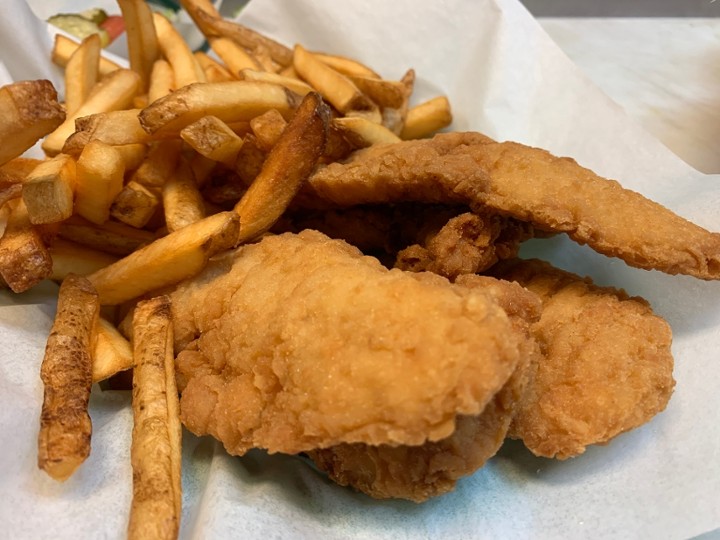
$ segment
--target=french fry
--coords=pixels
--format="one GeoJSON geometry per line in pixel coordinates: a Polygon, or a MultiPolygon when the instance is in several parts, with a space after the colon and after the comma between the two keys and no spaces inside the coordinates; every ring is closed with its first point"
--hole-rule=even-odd
{"type": "Polygon", "coordinates": [[[380,124],[382,123],[382,114],[379,108],[373,104],[370,108],[363,110],[354,110],[348,111],[344,114],[347,117],[361,118],[369,122],[380,124]]]}
{"type": "Polygon", "coordinates": [[[335,118],[332,123],[342,130],[346,138],[357,148],[362,148],[378,144],[385,144],[401,142],[400,138],[382,125],[357,117],[335,118]]]}
{"type": "Polygon", "coordinates": [[[133,496],[128,529],[128,538],[132,540],[173,540],[177,537],[181,515],[181,430],[178,394],[175,379],[173,345],[173,327],[169,296],[161,296],[138,303],[133,318],[133,413],[134,421],[131,450],[131,459],[133,471],[133,496]]]}
{"type": "Polygon", "coordinates": [[[73,115],[87,99],[93,87],[98,80],[100,52],[101,47],[99,34],[91,34],[82,41],[80,45],[71,56],[65,68],[65,104],[66,114],[73,115]]]}
{"type": "Polygon", "coordinates": [[[347,76],[353,76],[367,78],[382,79],[379,75],[370,68],[355,60],[343,56],[314,52],[313,54],[316,58],[340,73],[347,76]]]}
{"type": "Polygon", "coordinates": [[[275,110],[271,110],[251,120],[250,125],[261,149],[269,152],[275,145],[279,139],[288,123],[285,120],[279,112],[275,110]]]}
{"type": "Polygon", "coordinates": [[[147,154],[147,145],[140,143],[130,143],[128,144],[112,145],[120,154],[125,166],[125,172],[136,170],[143,162],[147,154]]]}
{"type": "Polygon", "coordinates": [[[448,126],[452,121],[452,115],[449,102],[445,96],[439,96],[414,107],[409,109],[407,115],[400,137],[405,140],[425,137],[440,129],[448,126]]]}
{"type": "Polygon", "coordinates": [[[181,138],[197,152],[208,158],[225,164],[231,168],[244,141],[237,135],[220,119],[211,115],[207,115],[187,126],[180,132],[181,138]]]}
{"type": "Polygon", "coordinates": [[[166,223],[169,231],[173,232],[199,221],[205,217],[203,200],[194,179],[189,165],[185,160],[181,160],[177,168],[164,185],[162,193],[162,197],[166,223]]]}
{"type": "Polygon", "coordinates": [[[145,92],[149,88],[154,61],[158,59],[160,51],[151,9],[145,0],[118,0],[118,4],[121,10],[125,24],[130,68],[140,76],[140,91],[145,92]]]}
{"type": "Polygon", "coordinates": [[[22,183],[18,182],[0,181],[0,208],[4,208],[4,205],[8,202],[14,199],[21,197],[22,193],[22,183]]]}
{"type": "Polygon", "coordinates": [[[26,291],[49,276],[52,271],[52,259],[39,232],[31,224],[26,206],[21,198],[13,202],[13,206],[10,211],[2,238],[0,238],[0,274],[11,290],[17,293],[26,291]]]}
{"type": "Polygon", "coordinates": [[[206,0],[181,0],[181,4],[204,34],[208,37],[227,37],[248,50],[254,50],[259,44],[265,47],[273,60],[283,67],[293,64],[293,55],[292,50],[277,42],[249,28],[237,23],[225,20],[216,11],[206,0]]]}
{"type": "Polygon", "coordinates": [[[133,367],[133,359],[132,348],[128,340],[109,322],[105,319],[100,317],[96,329],[96,340],[92,358],[92,377],[93,383],[99,382],[106,379],[119,372],[129,369],[133,367]]]}
{"type": "Polygon", "coordinates": [[[208,158],[196,152],[189,160],[189,164],[198,188],[202,188],[206,183],[217,166],[217,162],[208,158]]]}
{"type": "Polygon", "coordinates": [[[161,188],[177,165],[182,146],[182,141],[169,139],[169,140],[158,141],[151,146],[146,158],[132,176],[132,180],[150,188],[161,188]]]}
{"type": "MultiPolygon", "coordinates": [[[[72,55],[81,44],[61,34],[55,34],[54,44],[51,56],[52,62],[61,67],[66,67],[72,55]]],[[[100,76],[104,76],[118,69],[121,69],[121,66],[110,60],[100,55],[98,70],[100,76]]]]}
{"type": "Polygon", "coordinates": [[[295,70],[294,65],[290,64],[279,71],[278,74],[284,77],[300,80],[300,78],[298,74],[295,70]]]}
{"type": "Polygon", "coordinates": [[[206,218],[169,234],[134,252],[110,266],[92,274],[89,278],[98,291],[102,305],[115,305],[138,297],[148,292],[172,285],[199,273],[212,255],[234,246],[237,242],[239,231],[239,216],[234,212],[224,212],[206,218]]]}
{"type": "Polygon", "coordinates": [[[245,81],[233,81],[217,83],[194,84],[179,89],[167,96],[156,101],[140,112],[140,123],[147,132],[155,136],[177,135],[184,127],[206,115],[213,115],[227,123],[238,121],[247,121],[270,109],[276,109],[286,118],[290,116],[296,104],[297,97],[281,86],[245,81]]]}
{"type": "Polygon", "coordinates": [[[165,59],[157,59],[154,64],[151,72],[148,93],[148,102],[151,103],[169,94],[175,87],[174,73],[172,67],[165,59]]]}
{"type": "Polygon", "coordinates": [[[62,152],[75,156],[79,155],[87,144],[92,141],[99,141],[113,146],[122,145],[147,143],[151,138],[141,126],[138,117],[139,109],[129,109],[93,114],[79,118],[75,122],[75,132],[68,137],[62,148],[62,152]]]}
{"type": "Polygon", "coordinates": [[[20,155],[31,147],[42,137],[61,126],[65,120],[65,112],[57,100],[57,94],[51,83],[46,80],[17,82],[0,88],[0,117],[2,121],[0,125],[0,165],[20,155]]]}
{"type": "Polygon", "coordinates": [[[27,177],[42,161],[38,159],[18,157],[0,165],[0,182],[15,183],[19,183],[24,182],[27,177]]]}
{"type": "Polygon", "coordinates": [[[313,92],[306,96],[266,159],[261,172],[235,207],[241,221],[238,243],[246,242],[268,230],[283,213],[302,185],[308,178],[323,152],[326,141],[330,111],[318,93],[313,92]]]}
{"type": "Polygon", "coordinates": [[[243,146],[238,154],[234,170],[242,181],[245,187],[249,186],[259,174],[268,154],[260,148],[259,143],[254,134],[245,135],[243,146]]]}
{"type": "Polygon", "coordinates": [[[77,177],[75,204],[75,212],[86,219],[99,225],[107,221],[110,214],[110,206],[122,189],[125,165],[121,155],[114,147],[99,141],[93,141],[85,146],[77,162],[77,177]]]}
{"type": "Polygon", "coordinates": [[[265,82],[282,86],[292,91],[301,96],[303,96],[312,91],[314,91],[312,87],[300,80],[278,74],[250,69],[242,69],[241,74],[242,80],[260,82],[265,82]]]}
{"type": "Polygon", "coordinates": [[[123,188],[113,202],[109,212],[111,216],[121,222],[137,228],[142,228],[149,222],[159,205],[159,200],[158,196],[136,181],[130,181],[123,188]]]}
{"type": "Polygon", "coordinates": [[[154,12],[153,18],[159,46],[164,56],[173,68],[174,80],[177,88],[181,88],[187,85],[198,82],[206,82],[205,74],[193,55],[188,45],[166,17],[156,12],[154,12]]]}
{"type": "Polygon", "coordinates": [[[61,151],[67,138],[75,132],[75,120],[79,118],[93,114],[124,109],[130,106],[138,89],[139,77],[135,72],[124,69],[119,69],[111,73],[96,85],[87,101],[72,115],[67,117],[61,125],[46,137],[42,145],[43,150],[49,155],[55,155],[61,151]]]}
{"type": "Polygon", "coordinates": [[[60,154],[53,158],[39,164],[28,176],[22,187],[22,195],[32,224],[56,223],[69,218],[73,212],[73,199],[76,186],[76,166],[75,161],[70,155],[60,154]]]}
{"type": "Polygon", "coordinates": [[[369,100],[348,78],[319,60],[315,56],[300,45],[296,45],[294,51],[293,64],[298,74],[314,88],[342,114],[352,110],[369,110],[374,106],[369,100]]]}
{"type": "Polygon", "coordinates": [[[99,251],[62,239],[56,239],[48,249],[52,259],[52,271],[48,278],[57,281],[61,281],[71,274],[86,276],[116,261],[118,257],[99,251]]]}
{"type": "Polygon", "coordinates": [[[135,251],[144,245],[151,243],[156,238],[152,232],[138,229],[118,222],[108,221],[101,225],[97,225],[77,216],[73,216],[67,220],[61,223],[58,234],[62,238],[96,250],[115,255],[124,256],[135,251]]]}
{"type": "Polygon", "coordinates": [[[94,345],[94,330],[99,314],[98,297],[92,286],[85,278],[71,274],[63,282],[60,288],[56,317],[46,347],[40,375],[44,385],[44,396],[40,421],[40,429],[38,441],[38,466],[54,479],[64,482],[90,454],[91,420],[87,411],[92,381],[92,362],[91,355],[94,345]]]}
{"type": "Polygon", "coordinates": [[[268,49],[264,45],[258,44],[252,51],[252,55],[262,70],[271,73],[277,73],[281,66],[273,60],[268,49]]]}
{"type": "Polygon", "coordinates": [[[203,52],[197,51],[193,54],[204,71],[208,82],[223,82],[237,79],[237,77],[230,73],[227,68],[216,61],[203,52]]]}
{"type": "Polygon", "coordinates": [[[245,49],[230,39],[221,37],[219,38],[208,38],[212,49],[224,63],[231,74],[236,78],[243,69],[250,69],[257,70],[261,69],[260,65],[254,57],[245,51],[245,49]]]}
{"type": "Polygon", "coordinates": [[[415,76],[415,70],[409,69],[400,80],[403,85],[405,90],[404,94],[404,98],[401,104],[398,108],[391,108],[387,107],[383,109],[383,113],[382,124],[398,136],[402,133],[407,116],[410,98],[414,90],[415,76]]]}
{"type": "Polygon", "coordinates": [[[395,81],[351,75],[346,76],[365,94],[375,103],[382,108],[388,107],[395,108],[401,107],[404,101],[405,97],[406,88],[402,81],[395,81]]]}

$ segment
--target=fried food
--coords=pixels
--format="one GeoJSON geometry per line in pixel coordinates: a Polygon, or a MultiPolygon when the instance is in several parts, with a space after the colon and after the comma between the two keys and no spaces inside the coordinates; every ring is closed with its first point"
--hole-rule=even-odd
{"type": "MultiPolygon", "coordinates": [[[[510,379],[478,416],[458,416],[455,430],[451,436],[437,442],[430,442],[420,446],[371,446],[363,444],[346,444],[309,452],[309,457],[339,485],[349,485],[376,498],[400,498],[421,502],[454,489],[457,480],[474,472],[485,464],[498,451],[505,437],[529,378],[529,370],[535,363],[540,350],[532,339],[527,339],[520,363],[510,379]]],[[[527,336],[530,324],[538,318],[540,311],[539,299],[518,285],[486,277],[466,276],[464,284],[484,290],[498,301],[518,330],[527,336]]],[[[420,279],[427,279],[428,274],[423,274],[420,279]]]]}
{"type": "Polygon", "coordinates": [[[494,299],[481,291],[453,286],[438,275],[424,281],[397,270],[385,270],[376,259],[365,257],[355,248],[314,231],[266,237],[260,243],[240,247],[233,256],[214,261],[199,278],[181,284],[172,295],[183,423],[196,434],[211,434],[220,440],[231,454],[243,454],[255,446],[274,452],[294,453],[345,443],[417,445],[446,438],[454,432],[456,415],[478,415],[511,376],[520,361],[526,341],[494,299]]]}
{"type": "Polygon", "coordinates": [[[323,200],[343,206],[360,204],[414,200],[429,202],[464,203],[479,210],[487,208],[529,223],[540,230],[566,233],[574,240],[608,256],[619,257],[632,266],[675,274],[686,274],[708,280],[720,279],[720,234],[709,232],[637,193],[623,188],[617,182],[599,177],[570,158],[558,158],[543,150],[511,142],[498,143],[478,133],[451,133],[437,135],[433,139],[372,147],[357,152],[345,163],[332,164],[317,171],[309,181],[309,193],[323,200]]]}
{"type": "Polygon", "coordinates": [[[671,330],[664,320],[653,313],[647,302],[641,298],[628,296],[623,290],[594,286],[590,280],[555,268],[546,262],[514,260],[499,264],[494,274],[505,279],[516,281],[540,297],[544,306],[540,320],[532,326],[532,332],[543,353],[533,380],[524,395],[510,432],[511,437],[521,439],[535,455],[563,459],[582,454],[588,445],[606,443],[619,434],[644,424],[666,407],[674,386],[672,374],[671,330]]]}

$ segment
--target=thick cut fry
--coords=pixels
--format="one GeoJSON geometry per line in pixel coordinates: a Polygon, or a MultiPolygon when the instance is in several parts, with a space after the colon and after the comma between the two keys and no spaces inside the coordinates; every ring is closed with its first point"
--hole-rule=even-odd
{"type": "Polygon", "coordinates": [[[248,50],[253,50],[259,45],[265,47],[273,60],[283,67],[293,64],[293,55],[292,50],[277,42],[249,28],[237,23],[225,20],[221,17],[216,10],[205,1],[201,2],[197,0],[181,0],[181,4],[204,34],[213,37],[217,36],[229,38],[248,50]]]}
{"type": "Polygon", "coordinates": [[[17,183],[24,182],[27,177],[43,160],[28,158],[15,158],[0,166],[0,182],[17,183]]]}
{"type": "Polygon", "coordinates": [[[160,202],[158,196],[136,181],[131,181],[126,184],[122,190],[114,200],[110,209],[110,215],[119,221],[128,225],[138,228],[144,227],[152,217],[157,209],[160,202]]]}
{"type": "Polygon", "coordinates": [[[28,176],[22,187],[23,199],[27,208],[31,223],[36,224],[54,223],[62,221],[70,217],[73,211],[73,198],[76,185],[76,167],[74,159],[70,156],[64,154],[60,154],[53,159],[40,163],[28,176]]]}
{"type": "Polygon", "coordinates": [[[182,141],[176,140],[167,140],[154,143],[151,147],[145,160],[135,172],[132,177],[133,180],[147,187],[154,188],[161,188],[177,165],[178,160],[182,146],[182,141]]]}
{"type": "Polygon", "coordinates": [[[69,275],[60,287],[56,316],[47,344],[40,374],[44,385],[44,396],[40,421],[40,430],[38,442],[38,466],[54,479],[65,481],[90,454],[91,420],[87,410],[92,382],[92,361],[91,356],[94,345],[94,330],[99,314],[98,296],[90,283],[84,277],[69,275]]]}
{"type": "Polygon", "coordinates": [[[22,199],[18,199],[9,214],[3,235],[0,239],[0,274],[9,287],[17,293],[26,291],[50,275],[52,268],[52,260],[40,234],[32,225],[29,218],[27,209],[22,199]]]}
{"type": "Polygon", "coordinates": [[[275,110],[271,110],[251,120],[250,125],[261,149],[269,152],[275,145],[279,139],[288,123],[285,120],[279,112],[275,110]]]}
{"type": "Polygon", "coordinates": [[[138,303],[133,319],[133,352],[134,360],[133,383],[133,412],[134,422],[132,438],[131,457],[133,472],[133,496],[127,537],[132,540],[173,540],[177,537],[181,515],[181,430],[178,393],[175,380],[173,341],[173,328],[169,296],[161,296],[138,303]]]}
{"type": "Polygon", "coordinates": [[[452,115],[449,102],[445,96],[439,96],[414,107],[408,110],[406,119],[400,137],[405,140],[422,138],[430,135],[438,130],[448,126],[452,121],[452,115]]]}
{"type": "Polygon", "coordinates": [[[241,72],[241,78],[246,81],[265,82],[282,86],[292,91],[301,96],[313,91],[312,87],[299,79],[288,77],[274,73],[249,69],[243,69],[241,72]]]}
{"type": "MultiPolygon", "coordinates": [[[[52,62],[61,67],[66,67],[73,53],[77,50],[80,45],[79,43],[61,34],[56,34],[51,57],[52,62]]],[[[104,76],[122,67],[105,57],[100,56],[99,61],[99,75],[104,76]]]]}
{"type": "Polygon", "coordinates": [[[206,157],[196,152],[190,159],[189,162],[196,184],[200,189],[204,186],[210,177],[213,171],[217,167],[217,162],[206,157]]]}
{"type": "Polygon", "coordinates": [[[109,221],[101,225],[94,224],[78,216],[74,216],[61,224],[59,231],[59,236],[82,245],[107,253],[123,256],[128,254],[153,241],[155,237],[153,233],[139,229],[120,223],[109,221]]]}
{"type": "Polygon", "coordinates": [[[181,88],[187,85],[198,82],[205,82],[206,80],[204,72],[196,60],[187,44],[183,38],[177,31],[166,17],[156,12],[153,15],[157,38],[160,49],[165,57],[172,67],[174,76],[174,81],[177,88],[181,88]]]}
{"type": "Polygon", "coordinates": [[[0,88],[0,141],[0,165],[20,155],[31,147],[42,137],[60,126],[65,119],[65,112],[57,100],[57,94],[51,83],[46,80],[16,82],[0,88]]]}
{"type": "Polygon", "coordinates": [[[362,148],[378,144],[386,144],[400,142],[401,140],[399,137],[383,126],[360,117],[346,117],[333,119],[333,124],[342,130],[345,137],[357,148],[362,148]]]}
{"type": "Polygon", "coordinates": [[[275,62],[273,60],[268,49],[264,46],[259,44],[252,51],[252,57],[256,60],[263,71],[271,73],[277,73],[281,66],[275,62]]]}
{"type": "Polygon", "coordinates": [[[100,52],[101,46],[99,34],[91,34],[83,40],[80,45],[71,56],[65,68],[65,107],[67,115],[72,115],[85,102],[98,79],[100,52]]]}
{"type": "Polygon", "coordinates": [[[62,147],[62,152],[68,154],[76,156],[80,154],[84,148],[89,142],[97,140],[110,145],[116,145],[139,144],[148,142],[150,137],[141,127],[138,116],[139,109],[129,109],[93,114],[79,118],[75,122],[75,132],[70,135],[62,147]]]}
{"type": "Polygon", "coordinates": [[[169,94],[175,87],[174,73],[170,64],[165,59],[157,59],[154,64],[151,72],[148,90],[148,103],[152,103],[157,100],[169,94]]]}
{"type": "Polygon", "coordinates": [[[242,70],[247,69],[257,70],[261,69],[260,65],[255,58],[251,55],[242,47],[230,39],[229,38],[210,38],[210,44],[213,50],[224,63],[231,74],[236,78],[242,70]]]}
{"type": "Polygon", "coordinates": [[[184,127],[206,115],[213,115],[227,123],[239,121],[248,121],[272,108],[276,109],[286,118],[290,117],[298,98],[281,86],[247,81],[230,81],[232,82],[195,84],[182,88],[148,106],[139,115],[140,123],[147,132],[156,136],[177,135],[184,127]]]}
{"type": "Polygon", "coordinates": [[[180,133],[181,138],[199,153],[208,158],[225,164],[231,168],[234,164],[238,153],[243,144],[243,140],[237,135],[220,119],[211,115],[207,115],[185,127],[180,133]]]}
{"type": "Polygon", "coordinates": [[[91,141],[83,150],[77,162],[77,181],[75,205],[75,210],[77,214],[94,223],[100,225],[108,220],[112,203],[122,189],[124,174],[124,162],[120,153],[113,147],[99,141],[91,141]]]}
{"type": "Polygon", "coordinates": [[[189,165],[185,160],[181,160],[179,166],[163,187],[162,197],[167,227],[170,232],[176,231],[204,218],[204,206],[202,198],[194,179],[189,165]]]}
{"type": "Polygon", "coordinates": [[[56,239],[48,249],[52,258],[52,272],[49,278],[55,281],[61,281],[66,278],[69,274],[74,274],[85,276],[90,274],[115,262],[117,257],[104,252],[99,251],[62,239],[56,239]]]}
{"type": "Polygon", "coordinates": [[[300,45],[296,45],[294,51],[293,64],[298,74],[314,88],[341,113],[345,113],[351,110],[367,110],[373,108],[373,104],[369,100],[348,78],[319,60],[300,45]]]}
{"type": "Polygon", "coordinates": [[[246,187],[250,185],[260,173],[260,172],[268,154],[261,149],[257,140],[254,134],[249,134],[244,137],[244,143],[238,155],[234,170],[246,187]]]}
{"type": "Polygon", "coordinates": [[[159,56],[159,46],[151,9],[145,0],[118,0],[118,4],[121,10],[125,25],[127,38],[128,52],[130,63],[130,68],[140,76],[140,91],[145,92],[149,87],[153,65],[159,56]]]}
{"type": "Polygon", "coordinates": [[[364,77],[351,75],[346,76],[365,94],[378,105],[383,108],[387,107],[398,108],[402,105],[405,98],[406,88],[402,81],[395,81],[379,79],[371,77],[364,77]]]}
{"type": "Polygon", "coordinates": [[[136,170],[143,162],[146,156],[148,150],[146,145],[141,143],[129,143],[131,144],[112,145],[120,154],[125,165],[125,172],[136,170]]]}
{"type": "Polygon", "coordinates": [[[88,115],[124,109],[130,106],[138,89],[139,77],[135,72],[124,69],[120,69],[113,72],[97,84],[88,100],[72,115],[68,117],[58,128],[47,136],[42,146],[47,154],[54,155],[61,151],[66,140],[75,130],[75,120],[88,115]]]}
{"type": "Polygon", "coordinates": [[[224,212],[206,218],[165,236],[120,260],[114,264],[93,274],[89,278],[98,291],[102,305],[115,305],[135,298],[150,291],[171,285],[198,274],[211,256],[236,245],[239,232],[239,218],[235,212],[224,212]]]}
{"type": "Polygon", "coordinates": [[[216,61],[203,52],[201,51],[197,51],[193,54],[204,71],[208,82],[221,82],[230,81],[238,78],[233,76],[227,68],[216,61]]]}
{"type": "Polygon", "coordinates": [[[314,52],[313,54],[316,58],[344,75],[369,78],[380,79],[381,77],[370,68],[355,60],[343,56],[314,52]]]}
{"type": "Polygon", "coordinates": [[[283,213],[302,185],[308,178],[324,150],[327,134],[330,112],[328,107],[318,93],[314,92],[306,96],[266,160],[260,173],[235,208],[241,219],[240,233],[238,242],[245,242],[268,230],[283,213]]]}
{"type": "Polygon", "coordinates": [[[129,369],[133,367],[133,359],[132,348],[128,340],[109,322],[103,318],[99,318],[96,330],[96,340],[93,353],[92,368],[92,379],[94,383],[104,380],[121,371],[129,369]]]}

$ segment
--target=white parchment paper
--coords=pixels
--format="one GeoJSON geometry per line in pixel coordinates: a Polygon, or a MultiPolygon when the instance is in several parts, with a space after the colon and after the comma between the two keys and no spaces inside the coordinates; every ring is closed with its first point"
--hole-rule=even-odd
{"type": "MultiPolygon", "coordinates": [[[[567,269],[592,276],[599,283],[625,287],[632,294],[641,294],[673,325],[677,388],[667,410],[645,426],[565,463],[532,457],[519,443],[509,442],[485,468],[460,482],[455,492],[421,505],[399,501],[375,501],[332,484],[297,458],[253,452],[242,458],[230,458],[214,441],[184,435],[184,497],[182,538],[686,538],[720,527],[720,376],[720,284],[632,269],[562,238],[533,242],[526,252],[540,255],[567,269]]],[[[696,172],[638,127],[578,71],[515,0],[382,1],[340,2],[329,0],[255,0],[243,13],[244,22],[286,43],[303,42],[307,47],[357,57],[388,77],[400,77],[409,66],[418,71],[418,100],[447,93],[455,110],[454,129],[478,130],[499,139],[512,139],[576,158],[580,163],[649,196],[711,230],[720,231],[720,178],[696,172]]],[[[92,456],[67,483],[57,484],[36,469],[36,440],[42,391],[38,373],[47,334],[52,322],[54,286],[49,284],[22,296],[0,294],[0,336],[4,349],[0,366],[0,426],[4,440],[0,461],[0,538],[124,538],[131,493],[129,454],[131,418],[128,394],[95,391],[90,404],[94,431],[92,456]]],[[[21,29],[6,20],[29,15],[21,0],[5,2],[0,35],[0,57],[10,78],[44,78],[50,68],[40,59],[49,52],[42,26],[21,29]],[[21,53],[30,60],[16,62],[21,53]]]]}

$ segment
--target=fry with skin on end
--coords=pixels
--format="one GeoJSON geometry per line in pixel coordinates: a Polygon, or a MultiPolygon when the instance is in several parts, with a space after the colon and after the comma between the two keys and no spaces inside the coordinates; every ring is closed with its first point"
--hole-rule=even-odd
{"type": "Polygon", "coordinates": [[[154,64],[150,76],[150,80],[148,90],[148,103],[152,103],[157,100],[169,94],[175,87],[174,73],[170,64],[165,59],[157,59],[154,64]]]}
{"type": "Polygon", "coordinates": [[[313,92],[306,96],[265,161],[259,174],[235,208],[241,220],[240,233],[238,243],[246,242],[268,230],[282,214],[313,170],[324,150],[326,142],[330,111],[318,93],[313,92]]]}
{"type": "Polygon", "coordinates": [[[110,215],[119,221],[133,227],[140,228],[144,227],[150,220],[159,206],[159,200],[158,196],[136,181],[130,181],[124,187],[114,200],[110,209],[110,215]]]}
{"type": "Polygon", "coordinates": [[[65,107],[67,115],[72,115],[85,102],[98,79],[100,52],[101,47],[99,34],[91,34],[82,41],[80,45],[71,56],[65,68],[65,107]]]}
{"type": "Polygon", "coordinates": [[[395,81],[352,75],[346,76],[366,95],[381,108],[399,108],[403,103],[405,98],[406,88],[402,81],[395,81]]]}
{"type": "Polygon", "coordinates": [[[271,110],[251,120],[250,125],[261,149],[269,152],[275,145],[279,139],[288,123],[285,120],[279,112],[275,110],[271,110]]]}
{"type": "Polygon", "coordinates": [[[140,91],[145,92],[149,87],[151,79],[151,73],[154,63],[159,57],[159,46],[154,24],[152,11],[145,0],[118,0],[118,4],[121,10],[125,25],[127,38],[128,54],[130,62],[130,68],[140,76],[140,91]]]}
{"type": "Polygon", "coordinates": [[[110,215],[110,208],[114,200],[123,188],[125,165],[121,155],[114,147],[99,141],[91,141],[83,150],[77,162],[75,212],[86,219],[99,225],[107,221],[110,215]]]}
{"type": "Polygon", "coordinates": [[[162,197],[166,223],[169,231],[173,232],[183,228],[204,218],[204,205],[202,197],[198,189],[190,167],[185,160],[181,159],[180,163],[163,187],[162,197]]]}
{"type": "Polygon", "coordinates": [[[75,215],[60,224],[58,235],[62,238],[96,250],[115,255],[124,256],[153,241],[155,237],[152,232],[138,229],[118,222],[108,221],[101,225],[97,225],[75,215]]]}
{"type": "Polygon", "coordinates": [[[400,137],[405,140],[423,138],[433,133],[438,130],[448,126],[452,121],[452,115],[449,102],[445,96],[439,96],[409,109],[405,121],[400,137]]]}
{"type": "Polygon", "coordinates": [[[187,85],[198,82],[206,82],[205,74],[193,55],[189,47],[183,38],[177,31],[167,18],[155,11],[153,18],[159,46],[164,56],[173,68],[174,80],[177,88],[181,88],[187,85]]]}
{"type": "Polygon", "coordinates": [[[66,278],[69,274],[74,274],[86,276],[117,261],[117,256],[103,252],[62,239],[55,239],[52,244],[48,249],[52,259],[52,272],[48,277],[53,280],[60,282],[66,278]]]}
{"type": "Polygon", "coordinates": [[[380,124],[375,123],[359,117],[346,117],[333,119],[333,124],[342,130],[343,134],[352,144],[358,148],[362,148],[378,144],[389,144],[402,141],[399,137],[380,124]]]}
{"type": "Polygon", "coordinates": [[[92,380],[92,352],[94,345],[94,331],[100,308],[97,294],[87,279],[71,274],[63,282],[60,288],[56,316],[47,344],[41,370],[41,376],[44,386],[44,396],[40,421],[40,431],[38,441],[38,466],[54,479],[65,481],[90,454],[91,421],[88,412],[88,405],[92,380]]]}
{"type": "MultiPolygon", "coordinates": [[[[70,58],[80,45],[79,43],[61,34],[56,34],[54,40],[54,44],[51,56],[52,62],[61,67],[66,67],[70,58]]],[[[100,76],[104,76],[114,71],[123,68],[114,62],[100,55],[98,68],[100,76]]]]}
{"type": "Polygon", "coordinates": [[[93,353],[92,370],[92,377],[93,383],[99,382],[106,379],[119,372],[129,369],[133,367],[133,359],[132,348],[129,341],[109,322],[101,317],[98,321],[96,329],[96,341],[93,353]]]}
{"type": "Polygon", "coordinates": [[[55,155],[61,151],[67,138],[75,132],[75,120],[92,114],[125,109],[131,105],[133,98],[137,92],[139,83],[139,76],[131,70],[121,69],[113,72],[95,86],[89,98],[73,115],[67,117],[63,123],[54,131],[48,135],[42,145],[43,150],[49,155],[55,155]]]}
{"type": "Polygon", "coordinates": [[[220,119],[211,115],[207,115],[187,126],[180,133],[181,138],[197,152],[210,159],[223,163],[229,167],[233,166],[238,153],[243,144],[243,140],[237,135],[220,119]]]}
{"type": "Polygon", "coordinates": [[[169,296],[161,296],[138,303],[133,316],[133,413],[134,421],[131,450],[131,459],[133,471],[133,496],[128,529],[128,538],[132,540],[171,540],[177,537],[181,515],[181,430],[178,393],[175,380],[172,319],[169,296]]]}
{"type": "Polygon", "coordinates": [[[36,224],[57,223],[70,217],[73,212],[73,200],[76,184],[76,165],[74,160],[70,155],[60,154],[54,158],[42,162],[29,174],[22,187],[23,199],[27,208],[31,223],[36,224]]]}
{"type": "Polygon", "coordinates": [[[25,204],[21,198],[9,204],[14,204],[9,214],[3,235],[0,239],[0,274],[7,285],[16,293],[23,292],[31,288],[41,281],[47,278],[52,272],[52,261],[51,256],[38,230],[32,226],[25,204]]]}
{"type": "Polygon", "coordinates": [[[297,96],[281,86],[247,81],[232,81],[216,83],[194,84],[179,89],[167,96],[156,101],[139,113],[140,123],[147,132],[157,137],[177,135],[186,126],[207,115],[213,115],[227,123],[239,121],[248,121],[272,108],[276,109],[286,118],[290,116],[297,102],[297,96]]]}
{"type": "Polygon", "coordinates": [[[62,107],[57,100],[57,93],[51,83],[46,80],[16,82],[0,88],[0,117],[2,121],[0,125],[0,165],[22,154],[31,147],[41,138],[61,126],[65,120],[66,116],[62,107]]]}
{"type": "Polygon", "coordinates": [[[132,144],[143,144],[149,141],[150,137],[141,127],[138,116],[140,109],[129,109],[93,114],[79,118],[75,122],[75,131],[67,138],[62,148],[63,153],[75,156],[79,155],[87,144],[96,140],[114,146],[132,144]]]}
{"type": "Polygon", "coordinates": [[[296,45],[294,51],[293,64],[298,74],[314,88],[331,104],[342,114],[352,110],[365,110],[372,109],[373,105],[365,95],[348,78],[319,60],[315,56],[300,45],[296,45]]]}
{"type": "Polygon", "coordinates": [[[208,38],[212,49],[224,63],[231,74],[236,78],[243,69],[248,69],[259,70],[260,66],[256,59],[235,42],[227,38],[208,38]]]}
{"type": "Polygon", "coordinates": [[[211,256],[236,245],[239,232],[239,216],[234,212],[224,212],[206,218],[160,238],[111,265],[89,276],[97,290],[102,305],[116,305],[138,297],[148,292],[177,283],[182,280],[194,276],[202,270],[211,256]]]}
{"type": "Polygon", "coordinates": [[[252,69],[242,69],[241,74],[242,80],[260,82],[266,82],[282,86],[292,91],[301,96],[314,91],[312,87],[306,83],[298,79],[293,78],[274,73],[259,71],[252,69]]]}

